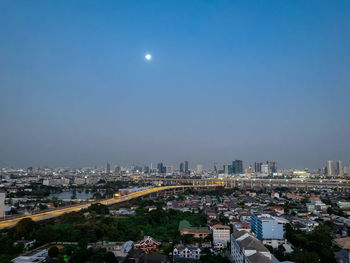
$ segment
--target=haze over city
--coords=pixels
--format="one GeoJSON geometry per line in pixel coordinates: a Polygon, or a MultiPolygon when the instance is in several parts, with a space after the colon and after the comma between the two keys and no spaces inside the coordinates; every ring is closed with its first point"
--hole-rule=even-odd
{"type": "Polygon", "coordinates": [[[211,168],[215,162],[223,164],[238,158],[251,165],[254,161],[277,160],[280,168],[323,168],[328,160],[341,160],[348,166],[350,157],[350,73],[350,34],[350,1],[140,1],[136,4],[132,1],[44,1],[0,1],[0,114],[1,118],[0,145],[0,167],[57,166],[81,167],[98,165],[103,167],[107,161],[120,165],[168,163],[176,166],[184,159],[211,168]]]}

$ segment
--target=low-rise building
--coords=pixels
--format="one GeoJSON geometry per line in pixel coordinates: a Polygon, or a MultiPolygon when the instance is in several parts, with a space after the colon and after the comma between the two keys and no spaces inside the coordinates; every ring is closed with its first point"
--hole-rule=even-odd
{"type": "Polygon", "coordinates": [[[272,263],[275,261],[273,256],[265,246],[256,238],[251,235],[245,231],[241,231],[235,232],[231,235],[231,261],[235,263],[272,263]]]}
{"type": "Polygon", "coordinates": [[[140,249],[144,251],[145,253],[149,253],[153,251],[157,251],[159,249],[160,243],[161,242],[156,241],[156,240],[149,236],[145,236],[141,241],[134,243],[135,250],[136,249],[140,249]]]}
{"type": "Polygon", "coordinates": [[[200,258],[201,250],[199,247],[195,246],[187,246],[180,244],[182,245],[176,245],[173,250],[173,258],[174,260],[179,259],[189,259],[196,260],[200,258]]]}
{"type": "Polygon", "coordinates": [[[10,261],[13,263],[38,263],[45,262],[48,256],[48,252],[45,248],[44,250],[39,251],[31,255],[25,256],[21,256],[17,257],[10,261]]]}
{"type": "Polygon", "coordinates": [[[225,245],[225,247],[227,243],[230,242],[230,227],[219,224],[217,224],[213,226],[212,225],[213,242],[215,247],[216,242],[217,243],[221,243],[225,245]]]}

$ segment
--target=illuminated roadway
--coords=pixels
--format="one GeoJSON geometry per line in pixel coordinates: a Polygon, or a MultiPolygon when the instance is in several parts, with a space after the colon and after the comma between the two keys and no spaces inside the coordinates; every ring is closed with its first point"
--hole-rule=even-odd
{"type": "MultiPolygon", "coordinates": [[[[167,186],[150,188],[125,195],[108,199],[86,203],[70,207],[61,208],[32,215],[18,217],[4,220],[0,222],[0,229],[9,228],[14,226],[21,220],[25,218],[30,218],[34,221],[39,221],[44,220],[63,215],[63,214],[88,208],[92,204],[96,203],[100,203],[106,205],[110,205],[122,202],[150,194],[165,190],[176,189],[188,188],[192,188],[195,186],[190,186],[167,186]]],[[[216,184],[211,186],[217,186],[216,184]]]]}

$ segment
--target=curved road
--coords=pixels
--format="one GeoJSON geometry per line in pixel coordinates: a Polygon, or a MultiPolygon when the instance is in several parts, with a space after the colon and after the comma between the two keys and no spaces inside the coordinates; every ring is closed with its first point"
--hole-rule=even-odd
{"type": "MultiPolygon", "coordinates": [[[[69,212],[78,211],[82,209],[88,208],[91,204],[96,203],[100,203],[106,205],[110,205],[118,203],[146,195],[157,192],[170,189],[184,188],[193,187],[188,185],[186,186],[170,186],[156,187],[130,193],[130,194],[112,198],[83,204],[70,207],[63,208],[49,211],[28,216],[23,216],[0,221],[0,229],[9,228],[14,226],[21,220],[25,218],[30,218],[35,221],[39,221],[59,216],[69,212]]],[[[213,185],[216,186],[218,185],[213,185]]]]}

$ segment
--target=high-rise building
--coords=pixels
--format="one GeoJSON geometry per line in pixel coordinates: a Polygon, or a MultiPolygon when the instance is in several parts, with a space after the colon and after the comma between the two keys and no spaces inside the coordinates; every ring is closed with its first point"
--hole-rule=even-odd
{"type": "Polygon", "coordinates": [[[243,172],[243,161],[241,160],[236,160],[232,162],[232,173],[235,174],[242,174],[243,172]]]}
{"type": "Polygon", "coordinates": [[[158,173],[165,173],[166,172],[165,169],[166,171],[165,167],[162,162],[160,163],[158,163],[157,167],[158,173]]]}
{"type": "Polygon", "coordinates": [[[266,162],[269,166],[269,172],[272,173],[277,173],[277,163],[273,161],[268,161],[266,162]]]}
{"type": "Polygon", "coordinates": [[[261,173],[265,175],[268,175],[270,173],[269,169],[269,165],[267,164],[263,164],[261,167],[261,173]]]}
{"type": "Polygon", "coordinates": [[[150,167],[148,166],[144,166],[144,173],[146,174],[150,173],[150,167]]]}
{"type": "Polygon", "coordinates": [[[230,174],[230,168],[231,170],[233,169],[229,167],[231,166],[229,165],[224,165],[223,168],[225,176],[226,175],[230,174]]]}
{"type": "Polygon", "coordinates": [[[250,166],[249,166],[245,169],[245,173],[247,174],[251,174],[253,171],[251,164],[250,166]]]}
{"type": "Polygon", "coordinates": [[[344,175],[350,175],[350,166],[345,166],[343,170],[344,170],[344,175]]]}
{"type": "Polygon", "coordinates": [[[214,169],[215,173],[218,173],[219,171],[218,164],[216,163],[214,163],[214,169]]]}
{"type": "Polygon", "coordinates": [[[343,166],[342,167],[342,162],[340,159],[337,163],[336,172],[337,175],[342,176],[344,175],[343,166]]]}
{"type": "Polygon", "coordinates": [[[330,176],[334,176],[336,175],[335,171],[335,167],[334,162],[335,161],[329,160],[327,162],[327,175],[330,176]]]}
{"type": "Polygon", "coordinates": [[[121,170],[120,166],[116,165],[114,167],[114,173],[116,174],[120,174],[121,170]]]}
{"type": "Polygon", "coordinates": [[[251,232],[260,240],[267,239],[278,239],[283,240],[284,238],[284,228],[283,223],[285,223],[285,221],[281,221],[281,219],[279,219],[267,214],[255,215],[257,214],[252,213],[250,219],[251,232]]]}
{"type": "Polygon", "coordinates": [[[261,173],[262,171],[261,166],[262,168],[263,162],[255,162],[254,166],[255,170],[254,168],[255,173],[261,173]]]}
{"type": "Polygon", "coordinates": [[[201,165],[197,165],[196,168],[196,172],[197,174],[201,174],[203,171],[203,166],[201,165]]]}
{"type": "Polygon", "coordinates": [[[184,163],[182,161],[180,164],[180,173],[184,173],[185,169],[184,167],[184,163]]]}
{"type": "Polygon", "coordinates": [[[164,172],[166,175],[170,175],[173,174],[174,171],[173,166],[164,166],[163,168],[164,172]]]}
{"type": "Polygon", "coordinates": [[[190,171],[189,165],[189,161],[187,161],[189,160],[185,161],[185,173],[189,173],[190,171]]]}
{"type": "Polygon", "coordinates": [[[4,218],[5,216],[5,203],[6,191],[4,189],[0,189],[0,218],[4,218]]]}
{"type": "Polygon", "coordinates": [[[110,164],[111,163],[107,162],[106,169],[106,174],[110,174],[110,164]]]}

